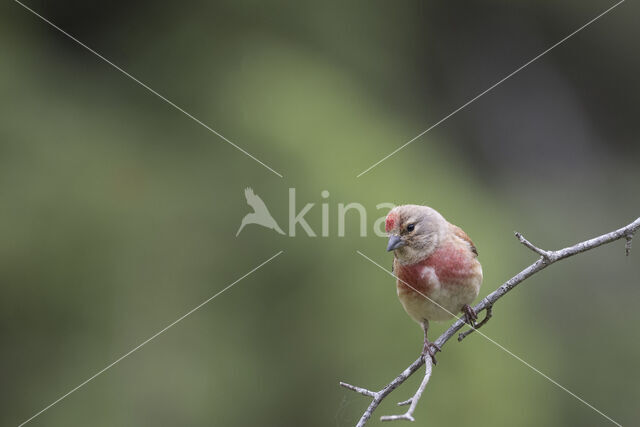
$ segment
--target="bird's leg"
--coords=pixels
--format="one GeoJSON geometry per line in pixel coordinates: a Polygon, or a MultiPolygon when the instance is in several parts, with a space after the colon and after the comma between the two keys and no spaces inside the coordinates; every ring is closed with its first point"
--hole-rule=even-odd
{"type": "Polygon", "coordinates": [[[434,366],[437,362],[435,356],[435,352],[441,351],[441,348],[434,343],[429,342],[427,335],[429,324],[428,320],[424,319],[422,323],[422,327],[424,332],[424,344],[422,352],[422,356],[426,357],[427,355],[431,357],[434,366]]]}
{"type": "Polygon", "coordinates": [[[478,316],[474,309],[470,306],[470,305],[466,304],[462,307],[462,312],[464,313],[465,317],[465,321],[473,328],[477,328],[476,325],[476,321],[478,318],[478,316]]]}

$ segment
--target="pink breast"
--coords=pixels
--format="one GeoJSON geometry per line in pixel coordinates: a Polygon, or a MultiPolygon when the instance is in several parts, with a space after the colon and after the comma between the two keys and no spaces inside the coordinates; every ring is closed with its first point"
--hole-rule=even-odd
{"type": "Polygon", "coordinates": [[[435,285],[434,281],[438,281],[440,285],[447,284],[453,284],[464,281],[473,274],[474,263],[472,258],[469,253],[462,248],[457,248],[454,246],[448,246],[439,249],[426,259],[411,265],[398,265],[397,275],[400,280],[398,282],[398,288],[402,291],[406,292],[417,291],[421,293],[427,294],[432,290],[435,285]]]}
{"type": "Polygon", "coordinates": [[[428,294],[434,285],[430,280],[432,276],[428,274],[424,274],[425,270],[424,262],[411,265],[399,265],[398,268],[397,277],[401,280],[398,280],[398,288],[405,292],[413,292],[417,291],[421,293],[428,294]]]}
{"type": "Polygon", "coordinates": [[[458,248],[452,245],[449,245],[436,251],[428,258],[422,261],[423,265],[433,268],[439,280],[448,282],[462,280],[473,274],[473,259],[465,248],[458,248]]]}

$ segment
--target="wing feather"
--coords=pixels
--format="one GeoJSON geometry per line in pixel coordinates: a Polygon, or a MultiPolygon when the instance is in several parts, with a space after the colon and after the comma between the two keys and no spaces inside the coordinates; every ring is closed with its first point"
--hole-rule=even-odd
{"type": "Polygon", "coordinates": [[[473,242],[467,234],[459,227],[455,225],[451,224],[451,227],[454,234],[461,239],[467,242],[470,246],[471,251],[477,256],[478,256],[478,252],[473,242]]]}

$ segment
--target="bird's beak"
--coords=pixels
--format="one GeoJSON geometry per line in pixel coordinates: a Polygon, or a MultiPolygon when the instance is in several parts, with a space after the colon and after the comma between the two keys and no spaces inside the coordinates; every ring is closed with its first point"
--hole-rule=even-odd
{"type": "Polygon", "coordinates": [[[391,251],[404,246],[407,244],[401,239],[401,237],[397,235],[391,235],[388,242],[387,251],[391,251]]]}

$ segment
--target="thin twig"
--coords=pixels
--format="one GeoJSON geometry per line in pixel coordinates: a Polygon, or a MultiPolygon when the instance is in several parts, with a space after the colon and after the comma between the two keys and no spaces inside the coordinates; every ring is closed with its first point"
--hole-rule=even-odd
{"type": "Polygon", "coordinates": [[[548,261],[550,257],[550,253],[537,247],[527,240],[521,233],[515,231],[515,235],[521,243],[533,251],[541,255],[544,259],[548,261]]]}
{"type": "MultiPolygon", "coordinates": [[[[491,316],[491,309],[496,302],[520,283],[553,263],[623,238],[626,239],[625,252],[629,254],[631,247],[631,240],[634,234],[640,227],[640,217],[628,225],[619,229],[556,251],[546,251],[536,247],[523,237],[520,233],[515,233],[518,240],[530,249],[539,254],[541,258],[504,283],[484,298],[473,308],[477,314],[486,309],[487,311],[485,318],[476,328],[485,323],[491,316]]],[[[422,355],[392,381],[377,392],[372,391],[341,382],[341,386],[373,398],[372,400],[355,427],[363,427],[383,400],[394,390],[403,383],[425,363],[425,359],[422,355]]],[[[405,415],[381,417],[384,420],[395,420],[399,419],[414,420],[412,415],[419,398],[427,384],[431,375],[431,369],[427,366],[427,372],[418,390],[412,399],[400,403],[399,405],[412,404],[405,415]]],[[[457,319],[434,343],[439,349],[443,347],[448,340],[466,324],[464,317],[457,319]]],[[[465,336],[476,329],[471,329],[465,336]]]]}
{"type": "Polygon", "coordinates": [[[413,398],[410,398],[410,399],[400,402],[398,402],[397,406],[405,406],[411,404],[413,400],[413,398]]]}
{"type": "Polygon", "coordinates": [[[340,385],[348,389],[364,395],[367,396],[371,397],[376,398],[377,394],[377,393],[371,391],[360,387],[354,386],[350,384],[342,382],[340,382],[340,385]]]}

